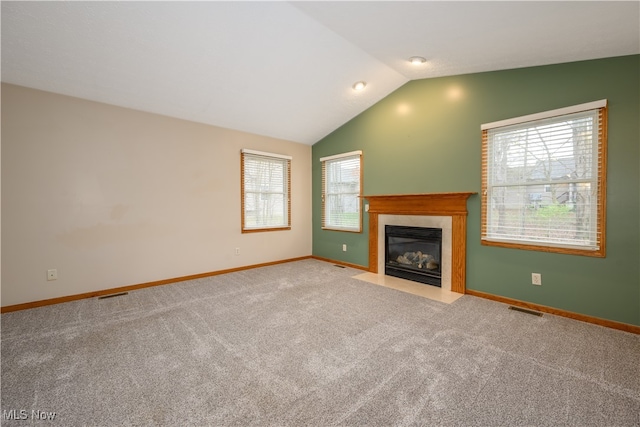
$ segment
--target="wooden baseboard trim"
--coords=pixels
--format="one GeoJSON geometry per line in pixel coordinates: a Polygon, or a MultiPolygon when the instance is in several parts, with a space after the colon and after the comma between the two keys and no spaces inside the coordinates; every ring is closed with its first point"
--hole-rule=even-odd
{"type": "Polygon", "coordinates": [[[311,258],[321,261],[348,267],[366,271],[369,271],[369,269],[370,268],[359,265],[331,259],[326,258],[317,256],[311,256],[311,258]]]}
{"type": "Polygon", "coordinates": [[[185,281],[208,277],[252,269],[308,259],[312,258],[312,256],[301,257],[264,263],[222,270],[179,277],[155,281],[132,285],[89,292],[85,293],[31,302],[1,307],[0,313],[5,313],[22,310],[63,303],[83,299],[103,296],[118,293],[127,292],[144,288],[165,285],[185,281]]]}
{"type": "Polygon", "coordinates": [[[560,316],[569,318],[606,327],[636,334],[640,334],[640,326],[619,322],[609,320],[568,311],[518,300],[496,295],[468,289],[466,289],[466,294],[491,300],[519,307],[560,316]]]}
{"type": "MultiPolygon", "coordinates": [[[[317,256],[305,256],[295,258],[258,264],[222,270],[167,279],[120,287],[49,299],[1,307],[0,313],[5,313],[63,303],[77,300],[96,297],[146,288],[219,275],[269,266],[308,259],[314,259],[365,271],[369,271],[368,267],[317,256]]],[[[633,325],[590,316],[554,308],[473,290],[466,288],[466,294],[516,306],[547,313],[595,324],[636,334],[640,334],[640,326],[633,325]]]]}

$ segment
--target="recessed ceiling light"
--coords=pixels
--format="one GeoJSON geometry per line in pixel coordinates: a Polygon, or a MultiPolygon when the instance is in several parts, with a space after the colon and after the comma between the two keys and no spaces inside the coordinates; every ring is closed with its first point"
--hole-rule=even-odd
{"type": "Polygon", "coordinates": [[[353,87],[353,90],[358,91],[360,91],[364,89],[366,85],[366,82],[362,81],[357,81],[359,82],[354,83],[352,87],[353,87]]]}
{"type": "Polygon", "coordinates": [[[413,65],[418,65],[422,64],[426,62],[426,59],[423,57],[418,56],[414,56],[408,59],[413,65]]]}

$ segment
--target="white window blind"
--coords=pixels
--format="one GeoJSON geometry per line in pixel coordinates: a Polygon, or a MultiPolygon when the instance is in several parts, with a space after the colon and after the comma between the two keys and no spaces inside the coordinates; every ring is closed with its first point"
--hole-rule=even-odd
{"type": "Polygon", "coordinates": [[[245,149],[241,151],[242,191],[242,232],[275,230],[290,228],[291,207],[290,200],[290,167],[291,157],[245,149]]]}
{"type": "Polygon", "coordinates": [[[322,168],[322,228],[327,229],[360,232],[362,227],[361,202],[361,150],[347,153],[321,158],[322,168]]]}
{"type": "Polygon", "coordinates": [[[604,100],[482,126],[483,158],[482,243],[547,251],[597,256],[604,256],[605,190],[606,166],[606,100],[604,100]]]}

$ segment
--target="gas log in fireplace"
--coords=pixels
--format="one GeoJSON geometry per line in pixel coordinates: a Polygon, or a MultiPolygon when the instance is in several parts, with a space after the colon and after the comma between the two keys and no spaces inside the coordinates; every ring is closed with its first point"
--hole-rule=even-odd
{"type": "Polygon", "coordinates": [[[441,270],[442,228],[429,228],[385,225],[385,274],[430,285],[441,287],[441,270]]]}

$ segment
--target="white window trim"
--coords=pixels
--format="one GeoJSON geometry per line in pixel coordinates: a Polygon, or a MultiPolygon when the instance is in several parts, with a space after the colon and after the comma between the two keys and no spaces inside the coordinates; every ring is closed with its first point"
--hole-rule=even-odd
{"type": "Polygon", "coordinates": [[[271,153],[260,151],[248,149],[242,149],[241,152],[247,154],[251,154],[259,156],[277,158],[292,160],[292,156],[271,153]]]}
{"type": "Polygon", "coordinates": [[[607,99],[596,101],[547,111],[503,120],[480,125],[482,130],[486,130],[529,122],[580,112],[602,108],[607,106],[607,99]]]}
{"type": "Polygon", "coordinates": [[[320,158],[320,162],[322,162],[332,160],[359,155],[361,156],[362,155],[362,151],[360,150],[356,150],[358,151],[353,151],[351,152],[334,155],[324,157],[320,158]]]}

